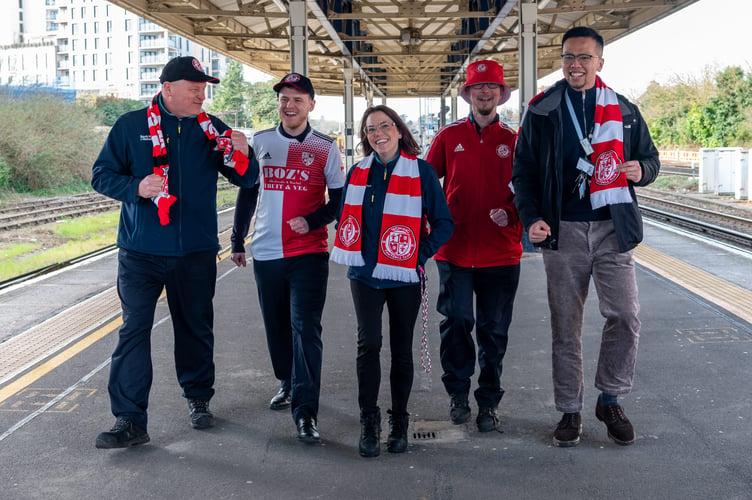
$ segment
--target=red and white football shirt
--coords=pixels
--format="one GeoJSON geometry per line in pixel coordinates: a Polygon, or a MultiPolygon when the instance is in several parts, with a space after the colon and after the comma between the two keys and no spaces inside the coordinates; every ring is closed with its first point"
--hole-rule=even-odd
{"type": "Polygon", "coordinates": [[[311,129],[303,141],[284,136],[277,128],[257,132],[252,138],[251,145],[260,166],[260,191],[255,223],[250,246],[251,255],[255,260],[262,261],[328,251],[327,226],[310,231],[305,234],[299,234],[291,230],[287,222],[294,217],[305,216],[316,211],[326,203],[325,193],[327,188],[336,189],[343,187],[345,180],[341,156],[335,141],[330,137],[311,129]]]}

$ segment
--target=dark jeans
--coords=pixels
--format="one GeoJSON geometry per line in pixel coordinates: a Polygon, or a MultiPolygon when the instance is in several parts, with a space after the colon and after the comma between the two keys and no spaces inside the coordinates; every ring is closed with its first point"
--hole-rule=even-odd
{"type": "Polygon", "coordinates": [[[174,353],[177,376],[185,398],[210,400],[214,393],[215,366],[213,360],[214,337],[213,332],[213,300],[216,282],[216,252],[202,252],[179,257],[161,257],[119,249],[117,288],[121,302],[123,323],[120,329],[118,343],[112,357],[108,387],[113,415],[130,420],[140,427],[147,429],[147,408],[152,379],[151,345],[150,339],[156,305],[162,290],[166,289],[167,299],[174,331],[174,353]]]}
{"type": "Polygon", "coordinates": [[[254,261],[254,271],[270,356],[275,376],[283,385],[288,384],[292,391],[291,409],[294,421],[306,415],[317,416],[318,412],[323,348],[321,336],[322,332],[321,319],[325,302],[328,277],[328,253],[316,253],[265,261],[254,261]]]}
{"type": "Polygon", "coordinates": [[[357,351],[358,400],[361,411],[372,412],[378,408],[378,399],[381,377],[380,352],[382,345],[382,317],[383,307],[386,302],[389,314],[389,333],[391,356],[390,382],[393,414],[398,415],[407,414],[407,406],[412,386],[414,373],[412,354],[413,332],[421,301],[420,284],[391,288],[375,289],[357,280],[349,280],[358,324],[357,351]]]}
{"type": "Polygon", "coordinates": [[[442,381],[449,395],[468,394],[475,365],[475,345],[471,333],[475,325],[478,350],[477,358],[480,371],[475,397],[479,407],[497,407],[504,393],[501,385],[502,365],[508,342],[508,330],[512,319],[513,303],[519,281],[520,265],[514,265],[483,268],[465,268],[456,266],[444,261],[436,261],[440,277],[440,290],[436,308],[444,317],[440,324],[440,357],[443,370],[442,381]],[[477,324],[473,311],[473,294],[476,302],[477,324]]]}

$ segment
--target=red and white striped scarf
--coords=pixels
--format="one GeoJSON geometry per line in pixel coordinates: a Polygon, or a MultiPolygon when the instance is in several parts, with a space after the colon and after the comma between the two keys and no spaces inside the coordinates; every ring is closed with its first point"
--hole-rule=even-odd
{"type": "MultiPolygon", "coordinates": [[[[169,193],[168,177],[169,167],[166,146],[161,128],[161,113],[159,107],[160,93],[155,95],[147,112],[148,125],[153,147],[153,173],[162,177],[162,188],[159,194],[151,198],[157,207],[160,224],[166,226],[169,222],[169,212],[170,208],[177,198],[169,193]]],[[[232,130],[228,129],[223,134],[219,134],[208,116],[205,112],[201,112],[196,118],[209,140],[216,140],[215,151],[223,151],[223,159],[226,166],[236,169],[241,176],[245,173],[250,162],[246,155],[233,149],[230,135],[232,130]]]]}
{"type": "Polygon", "coordinates": [[[595,168],[590,183],[590,196],[592,208],[596,209],[608,205],[622,203],[633,203],[628,187],[626,174],[618,172],[618,166],[624,162],[623,143],[623,123],[617,94],[602,81],[600,77],[596,77],[596,102],[592,143],[594,151],[589,157],[595,168]]]}
{"type": "MultiPolygon", "coordinates": [[[[421,231],[422,211],[421,187],[417,158],[402,151],[390,177],[385,199],[380,232],[378,258],[372,276],[378,279],[387,279],[410,283],[420,282],[417,272],[418,258],[418,248],[421,231]]],[[[355,166],[345,195],[345,199],[331,257],[332,261],[351,266],[361,266],[366,265],[361,253],[362,235],[362,207],[365,196],[369,170],[374,158],[373,152],[355,166]]]]}

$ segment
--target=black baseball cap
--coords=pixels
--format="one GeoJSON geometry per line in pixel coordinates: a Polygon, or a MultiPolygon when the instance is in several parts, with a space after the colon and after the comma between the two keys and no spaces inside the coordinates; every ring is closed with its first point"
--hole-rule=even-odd
{"type": "Polygon", "coordinates": [[[287,75],[279,82],[273,86],[273,90],[278,93],[282,87],[289,86],[301,92],[309,94],[313,100],[315,96],[314,88],[310,79],[298,73],[291,73],[287,75]]]}
{"type": "Polygon", "coordinates": [[[196,82],[220,83],[220,80],[209,75],[204,72],[198,60],[191,56],[180,56],[172,59],[165,65],[160,76],[160,83],[182,80],[196,82]]]}

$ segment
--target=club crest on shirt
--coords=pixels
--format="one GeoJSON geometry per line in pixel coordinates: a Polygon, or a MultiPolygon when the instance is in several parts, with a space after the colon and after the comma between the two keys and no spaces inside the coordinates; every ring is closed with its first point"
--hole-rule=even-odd
{"type": "Polygon", "coordinates": [[[341,222],[338,231],[338,236],[340,241],[345,248],[349,247],[356,243],[360,238],[360,227],[358,221],[351,215],[341,222]]]}
{"type": "Polygon", "coordinates": [[[510,156],[511,152],[511,150],[509,146],[505,144],[500,144],[496,149],[496,151],[497,155],[501,158],[506,158],[510,156]]]}
{"type": "Polygon", "coordinates": [[[610,184],[616,180],[619,175],[618,166],[621,162],[616,152],[612,150],[608,150],[601,153],[596,160],[593,179],[596,184],[604,186],[610,184]]]}
{"type": "Polygon", "coordinates": [[[381,241],[381,249],[382,253],[391,259],[397,261],[404,261],[411,258],[417,248],[417,242],[414,233],[409,227],[402,225],[397,225],[389,227],[383,234],[381,241]]]}
{"type": "Polygon", "coordinates": [[[315,157],[314,153],[309,152],[305,151],[307,152],[302,152],[302,156],[301,154],[303,164],[306,166],[310,166],[313,162],[315,158],[315,157]]]}

